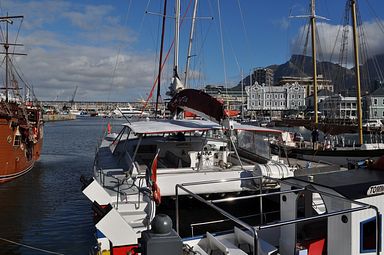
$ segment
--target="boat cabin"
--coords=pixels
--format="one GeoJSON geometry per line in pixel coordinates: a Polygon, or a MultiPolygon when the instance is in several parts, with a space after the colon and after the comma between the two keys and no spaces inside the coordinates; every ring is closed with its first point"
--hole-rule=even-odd
{"type": "Polygon", "coordinates": [[[321,174],[308,177],[288,178],[281,188],[283,190],[291,189],[297,185],[309,188],[304,191],[281,196],[281,221],[288,221],[293,219],[314,218],[321,215],[330,215],[327,217],[312,221],[304,221],[299,223],[282,226],[280,232],[280,246],[281,254],[294,254],[297,249],[308,249],[312,245],[323,246],[323,250],[330,254],[346,255],[353,254],[378,254],[375,247],[379,244],[381,252],[383,243],[382,226],[382,214],[384,210],[384,171],[362,170],[351,170],[326,174],[321,174]],[[291,238],[283,238],[288,236],[295,237],[296,241],[292,242],[291,238]],[[378,237],[379,243],[375,242],[378,237]]]}
{"type": "MultiPolygon", "coordinates": [[[[182,183],[186,180],[192,181],[202,181],[222,178],[226,179],[233,178],[239,178],[245,175],[252,175],[256,163],[267,163],[270,155],[268,141],[263,138],[256,138],[256,134],[261,137],[280,133],[282,131],[259,127],[242,125],[234,122],[228,122],[224,127],[211,121],[199,120],[148,120],[128,123],[123,125],[123,129],[107,149],[112,152],[111,159],[119,163],[112,168],[122,169],[126,176],[144,178],[151,169],[156,157],[158,183],[163,196],[174,195],[174,186],[178,183],[182,183]]],[[[207,193],[234,192],[243,191],[243,186],[228,182],[228,186],[216,190],[211,187],[198,191],[207,193]]],[[[292,174],[288,166],[281,164],[280,169],[284,169],[287,174],[292,174]]],[[[107,169],[107,166],[99,165],[98,169],[107,169]]]]}
{"type": "MultiPolygon", "coordinates": [[[[131,165],[133,167],[129,171],[139,173],[148,168],[158,153],[158,169],[177,168],[191,168],[194,170],[202,170],[214,167],[225,169],[229,168],[234,165],[241,165],[240,159],[236,156],[236,148],[239,141],[243,144],[243,147],[251,149],[252,146],[251,141],[246,141],[250,136],[245,131],[246,127],[235,124],[230,131],[213,122],[200,120],[159,120],[155,121],[141,121],[124,124],[124,128],[116,139],[111,148],[114,155],[121,154],[126,167],[131,165]],[[235,130],[242,133],[239,139],[235,141],[230,139],[228,133],[235,130]]],[[[254,132],[268,134],[281,132],[276,130],[250,126],[250,131],[254,132]]],[[[270,157],[267,151],[265,157],[270,157]]]]}
{"type": "MultiPolygon", "coordinates": [[[[280,206],[280,218],[268,220],[268,208],[264,212],[261,206],[260,213],[261,217],[259,221],[251,223],[231,215],[229,211],[224,212],[216,206],[224,200],[214,200],[206,201],[206,205],[215,209],[234,224],[232,231],[228,233],[215,233],[211,231],[198,238],[188,238],[186,243],[202,254],[275,254],[288,255],[317,254],[321,255],[384,254],[383,247],[384,240],[382,230],[383,226],[382,215],[384,211],[384,171],[372,170],[350,170],[324,174],[320,174],[312,176],[292,177],[280,181],[281,189],[275,192],[259,194],[260,199],[277,195],[280,206]]],[[[188,189],[188,187],[179,186],[180,189],[188,189]]],[[[233,201],[242,198],[232,198],[233,201]]],[[[177,227],[180,220],[177,218],[177,227]]]]}

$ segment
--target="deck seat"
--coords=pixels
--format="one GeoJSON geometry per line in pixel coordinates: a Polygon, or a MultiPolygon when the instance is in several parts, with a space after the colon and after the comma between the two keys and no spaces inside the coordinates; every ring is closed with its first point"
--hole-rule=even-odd
{"type": "Polygon", "coordinates": [[[321,239],[310,243],[308,247],[308,254],[311,255],[322,255],[324,247],[325,241],[325,239],[321,239]]]}
{"type": "MultiPolygon", "coordinates": [[[[250,248],[249,252],[251,252],[254,248],[254,241],[253,236],[249,233],[234,226],[234,230],[235,238],[239,246],[243,244],[247,244],[250,248]]],[[[277,254],[278,249],[264,240],[260,238],[259,239],[259,254],[264,255],[270,255],[277,254]]]]}

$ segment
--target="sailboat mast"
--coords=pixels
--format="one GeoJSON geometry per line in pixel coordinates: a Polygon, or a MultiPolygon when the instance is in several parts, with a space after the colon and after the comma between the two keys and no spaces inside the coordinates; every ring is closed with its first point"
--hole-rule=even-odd
{"type": "Polygon", "coordinates": [[[360,74],[359,53],[359,48],[358,50],[359,45],[357,29],[356,8],[356,0],[350,0],[351,6],[351,10],[353,26],[353,37],[354,49],[355,71],[356,82],[357,94],[356,96],[357,100],[357,110],[358,128],[359,140],[359,144],[363,144],[362,120],[362,110],[361,99],[360,78],[360,74]]]}
{"type": "Polygon", "coordinates": [[[166,10],[167,4],[167,0],[164,0],[164,6],[162,22],[162,29],[161,40],[159,62],[158,79],[157,78],[158,83],[157,90],[156,102],[155,109],[155,118],[157,118],[158,106],[160,94],[160,90],[162,65],[162,57],[164,41],[165,27],[166,10]]]}
{"type": "Polygon", "coordinates": [[[9,91],[9,74],[8,70],[9,66],[8,67],[9,61],[9,46],[8,29],[8,20],[6,20],[6,38],[4,46],[5,50],[5,86],[6,102],[10,101],[9,100],[8,89],[9,91]]]}
{"type": "Polygon", "coordinates": [[[317,69],[316,48],[316,27],[315,6],[315,0],[311,0],[311,14],[310,18],[311,22],[311,30],[312,50],[312,55],[313,73],[314,101],[315,126],[317,127],[318,123],[318,94],[317,73],[317,69]]]}
{"type": "Polygon", "coordinates": [[[186,89],[187,87],[188,76],[189,70],[190,59],[191,57],[192,44],[194,33],[195,23],[197,10],[198,0],[195,0],[194,2],[194,6],[192,20],[190,34],[189,39],[189,43],[187,57],[186,65],[185,70],[185,74],[184,85],[186,89]]]}
{"type": "Polygon", "coordinates": [[[178,71],[179,45],[179,36],[180,18],[180,0],[175,0],[175,34],[174,53],[174,76],[178,75],[178,71]]]}
{"type": "MultiPolygon", "coordinates": [[[[21,19],[25,16],[8,16],[8,13],[7,16],[4,16],[0,17],[0,22],[4,22],[6,23],[6,27],[5,42],[1,43],[0,45],[4,45],[3,46],[5,50],[5,98],[6,102],[10,101],[9,100],[9,54],[10,56],[9,50],[9,46],[24,46],[21,44],[13,43],[9,43],[9,24],[13,24],[13,19],[21,19]]],[[[27,54],[13,52],[11,55],[25,55],[27,54]]]]}

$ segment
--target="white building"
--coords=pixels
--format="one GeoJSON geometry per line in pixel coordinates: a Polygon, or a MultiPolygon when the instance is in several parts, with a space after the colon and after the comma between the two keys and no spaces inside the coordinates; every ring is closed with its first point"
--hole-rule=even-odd
{"type": "Polygon", "coordinates": [[[384,87],[380,87],[370,94],[365,97],[365,111],[364,117],[367,119],[376,119],[381,120],[379,119],[384,119],[384,87]]]}
{"type": "Polygon", "coordinates": [[[329,118],[338,119],[357,119],[357,102],[356,97],[345,97],[339,94],[328,97],[321,102],[319,104],[319,111],[323,112],[324,116],[329,118]]]}
{"type": "Polygon", "coordinates": [[[305,88],[297,83],[290,84],[286,84],[282,86],[267,86],[264,84],[260,85],[256,82],[254,85],[246,87],[247,101],[247,110],[252,110],[256,111],[261,110],[267,110],[276,111],[291,110],[293,109],[298,110],[305,106],[305,88]]]}

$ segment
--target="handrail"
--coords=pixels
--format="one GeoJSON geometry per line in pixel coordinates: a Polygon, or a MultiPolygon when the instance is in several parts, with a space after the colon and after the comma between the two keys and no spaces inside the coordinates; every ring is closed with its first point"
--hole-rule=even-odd
{"type": "Polygon", "coordinates": [[[176,230],[178,234],[179,232],[179,198],[178,189],[181,189],[199,201],[203,203],[222,214],[222,215],[226,217],[237,224],[240,225],[250,231],[251,231],[253,238],[254,242],[254,246],[253,255],[258,255],[258,239],[257,228],[255,228],[251,226],[229,213],[209,202],[204,199],[200,196],[190,191],[183,186],[184,185],[177,184],[175,188],[176,198],[176,230]]]}
{"type": "MultiPolygon", "coordinates": [[[[178,184],[175,186],[176,202],[176,230],[179,234],[179,188],[197,200],[205,204],[235,223],[252,232],[254,243],[253,255],[259,254],[258,248],[259,240],[257,231],[259,230],[282,226],[319,219],[340,215],[340,214],[351,213],[359,211],[371,209],[375,211],[376,217],[376,254],[380,255],[379,238],[379,212],[378,207],[357,201],[319,190],[317,190],[308,185],[306,186],[285,180],[278,179],[266,176],[257,176],[253,177],[237,178],[219,180],[205,181],[178,184]],[[215,205],[215,202],[219,203],[220,202],[229,201],[229,199],[207,200],[187,189],[186,186],[202,185],[216,183],[221,183],[233,181],[239,181],[253,179],[259,179],[260,183],[263,178],[272,180],[280,183],[284,183],[297,188],[272,193],[262,194],[262,193],[255,195],[246,196],[246,198],[260,197],[260,199],[265,196],[277,195],[307,190],[313,192],[323,195],[346,201],[351,204],[355,204],[361,206],[355,208],[345,209],[304,218],[300,218],[262,225],[253,227],[236,217],[215,205]]],[[[243,198],[231,198],[231,200],[239,200],[243,198]]],[[[262,210],[260,214],[262,215],[262,210]]]]}
{"type": "MultiPolygon", "coordinates": [[[[194,235],[194,227],[205,226],[205,225],[209,225],[217,223],[227,222],[230,220],[228,219],[218,219],[220,220],[215,220],[203,222],[194,223],[190,224],[191,230],[191,234],[193,238],[194,235]]],[[[275,214],[281,212],[278,210],[274,210],[276,211],[272,211],[261,214],[266,218],[267,215],[275,214]]],[[[258,212],[257,214],[253,214],[239,217],[239,219],[249,218],[258,216],[260,215],[258,212]]]]}
{"type": "MultiPolygon", "coordinates": [[[[267,194],[254,194],[256,195],[251,195],[239,197],[224,198],[222,199],[210,200],[207,202],[216,203],[220,203],[230,201],[244,200],[247,199],[261,197],[269,195],[267,194]]],[[[273,195],[277,195],[289,193],[294,192],[304,191],[306,189],[304,188],[299,188],[297,189],[288,190],[275,192],[274,191],[273,195]]]]}

